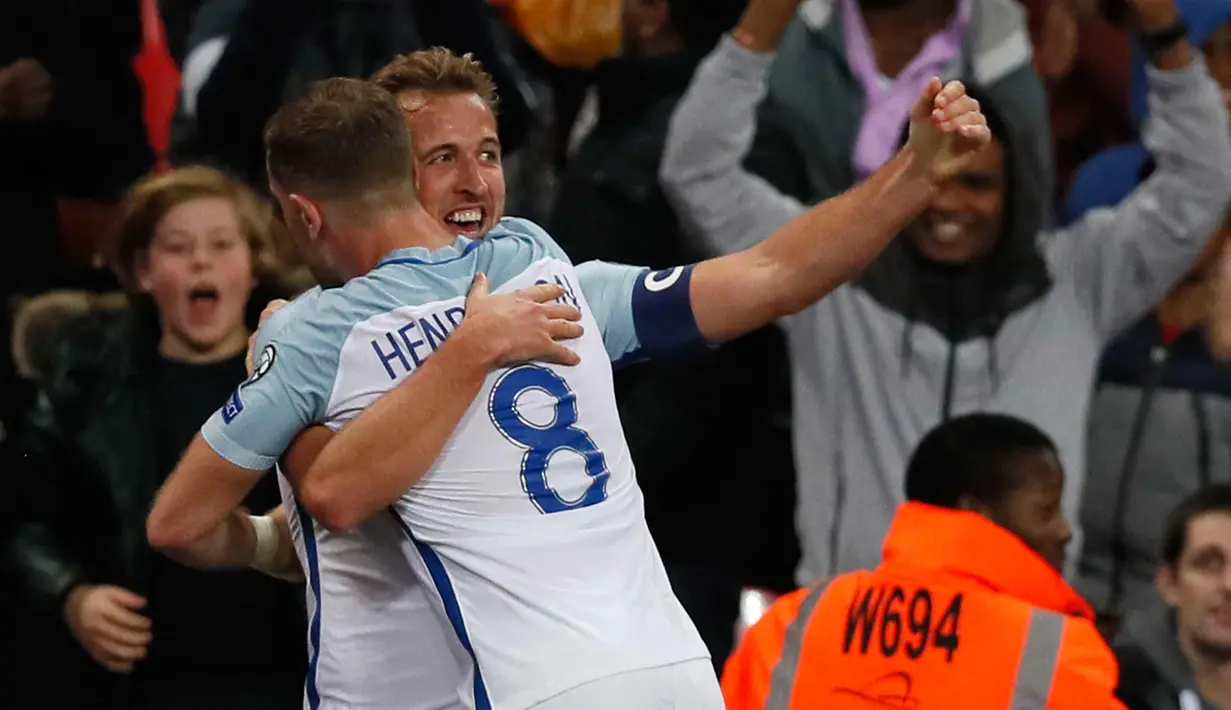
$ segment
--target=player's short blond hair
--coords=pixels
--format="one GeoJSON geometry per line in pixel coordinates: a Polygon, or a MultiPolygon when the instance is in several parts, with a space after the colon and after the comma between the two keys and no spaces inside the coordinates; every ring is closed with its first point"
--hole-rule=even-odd
{"type": "Polygon", "coordinates": [[[371,81],[395,95],[407,92],[420,91],[432,94],[459,93],[472,93],[478,95],[493,113],[497,112],[498,100],[495,82],[471,54],[458,55],[443,47],[435,47],[398,56],[372,75],[371,81]]]}

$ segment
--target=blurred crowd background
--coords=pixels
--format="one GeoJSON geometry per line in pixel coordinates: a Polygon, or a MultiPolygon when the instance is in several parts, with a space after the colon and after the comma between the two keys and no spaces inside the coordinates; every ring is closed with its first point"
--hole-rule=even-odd
{"type": "MultiPolygon", "coordinates": [[[[243,341],[265,303],[312,286],[265,203],[262,126],[283,99],[311,80],[333,76],[367,77],[398,54],[435,46],[474,55],[497,82],[507,213],[542,223],[578,263],[592,258],[663,268],[708,257],[721,238],[695,239],[705,215],[683,214],[659,182],[673,117],[700,64],[746,9],[740,0],[42,0],[0,6],[0,228],[9,256],[0,257],[0,444],[3,448],[0,591],[0,697],[28,688],[42,707],[299,708],[306,655],[302,589],[252,572],[197,573],[157,556],[144,542],[144,518],[153,495],[198,427],[243,377],[242,353],[213,357],[168,351],[158,329],[204,302],[241,313],[243,341]],[[195,260],[233,259],[239,274],[232,282],[194,282],[195,260]],[[152,242],[166,253],[158,269],[148,261],[152,242]],[[122,660],[117,647],[141,649],[139,658],[122,660]]],[[[911,293],[894,292],[903,266],[891,252],[857,284],[888,311],[936,332],[951,354],[979,339],[994,340],[1004,322],[1050,286],[1032,239],[1041,231],[1119,203],[1154,167],[1138,133],[1145,117],[1143,59],[1126,24],[1126,5],[1092,0],[823,0],[805,0],[783,38],[742,166],[779,194],[809,204],[841,192],[889,157],[905,123],[901,93],[913,98],[931,73],[962,77],[1001,120],[1016,153],[1000,178],[972,178],[953,193],[949,229],[977,230],[995,212],[996,259],[974,291],[924,267],[910,273],[911,293]],[[871,63],[854,57],[855,34],[871,63]],[[863,17],[854,30],[833,18],[863,17]]],[[[849,481],[902,467],[914,441],[892,441],[898,452],[867,453],[843,441],[885,442],[884,420],[921,416],[894,395],[826,400],[810,382],[867,378],[869,371],[840,357],[817,363],[799,330],[768,328],[694,361],[650,364],[617,374],[617,392],[651,527],[676,591],[721,665],[756,589],[769,596],[869,562],[867,553],[832,542],[851,520],[889,520],[882,502],[845,489],[817,492],[813,470],[837,467],[849,481]],[[842,437],[807,453],[818,419],[842,437]]],[[[1099,324],[1100,362],[1069,403],[1025,404],[976,393],[912,348],[910,332],[889,345],[890,377],[932,379],[943,396],[927,406],[919,432],[952,415],[989,405],[1026,415],[1058,441],[1069,476],[1066,511],[1082,535],[1067,576],[1097,609],[1109,637],[1138,609],[1153,608],[1165,517],[1184,498],[1203,486],[1231,481],[1231,369],[1214,355],[1206,337],[1224,229],[1189,275],[1149,310],[1099,324]]],[[[1180,8],[1213,76],[1231,93],[1231,0],[1185,0],[1180,8]]],[[[254,511],[278,504],[273,477],[247,503],[254,511]]],[[[1015,359],[992,350],[991,388],[1015,359]]],[[[1069,366],[1060,361],[1034,370],[1041,388],[1069,366]]],[[[494,189],[481,184],[458,186],[459,195],[494,189]]]]}

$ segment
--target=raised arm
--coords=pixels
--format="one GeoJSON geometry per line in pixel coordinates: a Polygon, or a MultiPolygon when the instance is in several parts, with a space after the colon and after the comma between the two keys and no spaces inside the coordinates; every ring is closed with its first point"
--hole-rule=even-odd
{"type": "Polygon", "coordinates": [[[794,217],[761,242],[738,253],[660,271],[594,261],[577,267],[583,292],[598,321],[612,363],[690,352],[700,346],[731,340],[805,308],[860,271],[927,205],[937,184],[960,169],[967,159],[991,139],[984,117],[958,81],[943,87],[934,78],[911,109],[910,137],[905,148],[865,182],[794,217]]]}
{"type": "MultiPolygon", "coordinates": [[[[1155,162],[1155,171],[1116,207],[1093,210],[1052,241],[1047,257],[1058,282],[1069,286],[1100,337],[1110,338],[1158,302],[1191,265],[1221,223],[1231,195],[1231,126],[1219,87],[1210,76],[1201,57],[1183,38],[1166,50],[1155,53],[1147,69],[1149,108],[1142,139],[1155,162]]],[[[1175,25],[1178,17],[1173,0],[1134,0],[1145,31],[1157,32],[1175,25]]]]}
{"type": "Polygon", "coordinates": [[[857,275],[927,204],[936,182],[991,138],[982,115],[957,81],[943,88],[934,79],[911,111],[911,138],[904,149],[867,180],[844,193],[809,209],[740,167],[752,139],[756,107],[765,93],[765,77],[779,37],[795,12],[795,0],[753,0],[738,26],[700,66],[690,88],[674,114],[659,177],[683,220],[726,256],[699,263],[691,273],[690,294],[696,325],[706,340],[721,343],[809,306],[838,285],[857,275]]]}
{"type": "Polygon", "coordinates": [[[299,500],[320,524],[331,530],[347,530],[392,503],[430,469],[481,388],[488,373],[496,366],[512,362],[543,360],[567,365],[576,364],[578,356],[558,341],[580,336],[579,311],[555,301],[565,293],[558,285],[543,285],[508,295],[489,296],[486,278],[479,276],[467,300],[464,322],[412,376],[395,387],[334,435],[323,427],[313,427],[299,437],[282,463],[284,472],[294,485],[299,500]]]}
{"type": "Polygon", "coordinates": [[[936,185],[991,139],[984,118],[961,84],[955,81],[944,87],[934,78],[911,110],[910,138],[901,152],[865,181],[837,197],[822,202],[778,228],[763,242],[737,253],[698,263],[691,277],[690,297],[697,327],[709,342],[720,342],[738,336],[811,305],[835,287],[859,274],[927,204],[936,185]]]}
{"type": "Polygon", "coordinates": [[[685,227],[717,254],[728,254],[752,247],[782,225],[805,211],[805,207],[791,196],[785,195],[765,180],[747,171],[742,164],[753,143],[757,108],[766,94],[766,78],[779,38],[796,11],[797,0],[755,0],[751,2],[735,33],[741,41],[725,36],[714,51],[699,66],[688,89],[673,113],[660,169],[660,182],[685,227]]]}

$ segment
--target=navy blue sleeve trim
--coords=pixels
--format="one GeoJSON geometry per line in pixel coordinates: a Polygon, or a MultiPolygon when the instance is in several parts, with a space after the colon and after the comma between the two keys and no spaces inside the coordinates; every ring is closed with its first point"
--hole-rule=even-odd
{"type": "Polygon", "coordinates": [[[690,293],[691,276],[695,265],[686,265],[660,271],[648,271],[638,277],[633,287],[632,300],[633,323],[640,345],[638,352],[641,357],[661,357],[701,351],[706,348],[707,344],[698,327],[692,309],[690,293]]]}

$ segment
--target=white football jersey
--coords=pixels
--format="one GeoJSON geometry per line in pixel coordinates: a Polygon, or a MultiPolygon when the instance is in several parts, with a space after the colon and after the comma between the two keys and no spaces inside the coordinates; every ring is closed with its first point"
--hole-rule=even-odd
{"type": "MultiPolygon", "coordinates": [[[[567,301],[581,308],[586,334],[570,344],[583,358],[576,368],[529,364],[492,372],[430,472],[394,505],[348,533],[334,535],[317,527],[299,538],[309,575],[311,652],[307,707],[436,707],[332,692],[331,687],[350,687],[360,659],[371,659],[370,672],[397,676],[396,656],[415,645],[452,660],[458,700],[467,708],[524,708],[593,679],[708,656],[702,641],[672,592],[644,520],[642,499],[619,423],[610,365],[696,345],[699,340],[688,299],[689,267],[660,272],[595,262],[576,268],[542,230],[522,220],[504,220],[480,242],[462,238],[445,250],[399,249],[368,274],[336,289],[311,291],[271,318],[258,334],[259,367],[203,429],[204,438],[222,457],[254,471],[269,468],[303,426],[322,421],[336,430],[419,367],[460,323],[473,274],[486,272],[497,294],[547,281],[563,285],[567,301]],[[425,597],[449,638],[421,632],[425,597]]],[[[439,662],[431,677],[445,678],[450,663],[439,662]]],[[[311,525],[310,516],[298,509],[297,523],[311,525]]],[[[395,696],[399,681],[385,681],[395,696]]]]}
{"type": "Polygon", "coordinates": [[[304,699],[305,710],[457,710],[464,707],[457,691],[469,659],[454,635],[441,623],[434,608],[434,598],[418,581],[405,560],[408,544],[399,525],[386,516],[377,516],[344,533],[333,533],[317,525],[297,502],[285,477],[279,472],[279,482],[295,545],[307,579],[307,604],[309,615],[309,666],[304,699]]]}

